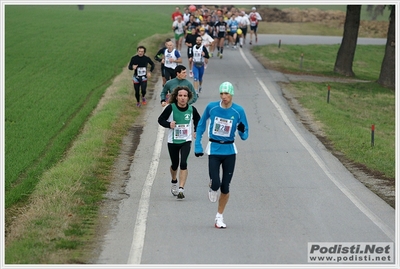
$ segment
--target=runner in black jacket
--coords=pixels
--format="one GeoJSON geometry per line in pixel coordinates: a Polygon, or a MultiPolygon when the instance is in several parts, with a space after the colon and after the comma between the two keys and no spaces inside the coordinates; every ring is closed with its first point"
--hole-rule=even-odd
{"type": "Polygon", "coordinates": [[[151,77],[151,72],[154,70],[155,66],[154,62],[147,56],[145,55],[146,49],[144,46],[139,46],[137,49],[137,54],[132,57],[128,66],[128,70],[134,70],[132,78],[135,91],[135,96],[137,100],[137,107],[141,107],[141,104],[146,105],[146,97],[145,99],[147,84],[147,79],[151,77]],[[149,72],[147,69],[147,66],[149,63],[151,67],[149,72]],[[141,90],[142,98],[142,102],[140,102],[140,88],[141,90]]]}

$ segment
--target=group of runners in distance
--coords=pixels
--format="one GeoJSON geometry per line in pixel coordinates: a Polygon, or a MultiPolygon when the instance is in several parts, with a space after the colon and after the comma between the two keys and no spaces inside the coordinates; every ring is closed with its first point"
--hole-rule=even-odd
{"type": "Polygon", "coordinates": [[[173,29],[175,32],[175,46],[180,51],[182,47],[183,40],[186,40],[188,35],[202,35],[203,37],[203,42],[207,47],[211,58],[214,54],[216,48],[217,50],[217,56],[222,59],[224,46],[230,46],[235,49],[238,43],[241,48],[246,42],[247,31],[250,30],[250,39],[249,44],[253,44],[253,34],[257,43],[257,31],[258,23],[262,18],[254,6],[248,14],[242,9],[238,9],[234,7],[229,8],[226,6],[219,8],[210,8],[203,6],[200,7],[190,6],[185,8],[183,13],[180,12],[180,7],[176,7],[175,12],[172,13],[173,29]],[[209,35],[214,41],[210,43],[209,35]],[[200,33],[202,28],[204,30],[204,34],[200,33]],[[206,34],[207,40],[203,35],[206,34]]]}
{"type": "MultiPolygon", "coordinates": [[[[224,47],[229,46],[233,49],[237,49],[237,43],[241,47],[245,44],[248,28],[250,28],[250,46],[253,41],[257,43],[257,30],[258,22],[262,19],[254,6],[249,14],[232,7],[212,8],[191,5],[184,9],[183,14],[177,6],[171,17],[174,39],[165,39],[165,46],[158,51],[154,59],[161,63],[162,90],[160,95],[162,110],[157,122],[165,128],[169,129],[167,144],[171,162],[170,170],[171,178],[171,192],[179,200],[185,199],[184,188],[188,175],[187,162],[191,147],[191,142],[195,139],[195,157],[201,157],[205,153],[209,155],[208,162],[209,175],[210,179],[208,195],[211,202],[218,202],[218,209],[215,218],[215,228],[227,228],[222,215],[229,198],[229,187],[234,171],[237,149],[234,142],[236,132],[242,140],[247,140],[249,127],[244,109],[232,101],[234,93],[234,86],[228,81],[223,82],[219,88],[220,100],[207,105],[201,117],[197,109],[193,106],[202,90],[203,75],[209,60],[217,49],[217,56],[222,60],[224,47]],[[182,52],[183,41],[187,47],[188,69],[182,64],[182,52]],[[209,141],[204,152],[201,140],[203,134],[207,129],[209,141]],[[188,73],[193,79],[193,85],[186,77],[188,73]],[[222,166],[222,176],[220,179],[220,170],[222,166]]],[[[143,46],[138,46],[137,54],[132,57],[128,65],[128,69],[133,71],[132,79],[138,108],[147,104],[146,97],[147,80],[156,66],[151,58],[145,55],[147,49],[143,46]]]]}

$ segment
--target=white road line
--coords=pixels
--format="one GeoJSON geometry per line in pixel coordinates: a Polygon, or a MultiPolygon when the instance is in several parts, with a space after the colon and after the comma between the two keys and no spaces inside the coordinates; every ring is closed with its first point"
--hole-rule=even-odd
{"type": "Polygon", "coordinates": [[[152,187],[157,171],[164,136],[165,128],[159,125],[153,154],[152,159],[150,165],[149,172],[144,183],[138,208],[134,230],[132,243],[130,251],[128,260],[128,264],[140,264],[143,250],[144,241],[146,230],[146,226],[148,214],[149,202],[152,187]]]}
{"type": "MultiPolygon", "coordinates": [[[[278,103],[265,85],[260,78],[256,76],[258,82],[262,88],[281,116],[284,121],[296,137],[305,148],[320,167],[332,182],[344,193],[357,208],[362,212],[378,227],[388,236],[390,240],[395,241],[395,234],[393,230],[387,225],[375,214],[354,194],[344,185],[337,180],[331,173],[326,165],[308,143],[304,139],[291,122],[278,103]]],[[[246,57],[240,48],[240,52],[243,58],[248,65],[251,70],[253,67],[246,57]]]]}
{"type": "MultiPolygon", "coordinates": [[[[133,238],[128,260],[128,264],[140,264],[142,255],[145,235],[151,189],[157,172],[164,134],[165,129],[163,127],[159,126],[152,159],[147,177],[144,184],[140,200],[134,229],[133,238]]],[[[263,82],[256,75],[256,78],[262,88],[276,108],[285,122],[296,137],[307,150],[328,177],[357,207],[393,241],[395,240],[394,231],[389,227],[377,216],[362,203],[351,191],[338,181],[334,177],[324,163],[310,146],[304,139],[293,125],[282,109],[263,82]]],[[[254,69],[241,49],[240,48],[240,53],[250,69],[254,69]]]]}

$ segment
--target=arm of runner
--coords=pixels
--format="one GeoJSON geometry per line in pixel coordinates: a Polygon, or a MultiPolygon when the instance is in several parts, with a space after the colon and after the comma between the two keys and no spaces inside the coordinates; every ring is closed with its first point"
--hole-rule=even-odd
{"type": "Polygon", "coordinates": [[[189,100],[188,104],[190,105],[196,102],[197,100],[197,95],[196,91],[193,86],[191,83],[189,87],[191,91],[193,96],[192,99],[189,100]]]}
{"type": "Polygon", "coordinates": [[[159,117],[158,119],[158,123],[163,127],[166,128],[171,128],[171,122],[168,121],[168,119],[172,111],[172,107],[171,106],[167,106],[162,112],[159,117]]]}

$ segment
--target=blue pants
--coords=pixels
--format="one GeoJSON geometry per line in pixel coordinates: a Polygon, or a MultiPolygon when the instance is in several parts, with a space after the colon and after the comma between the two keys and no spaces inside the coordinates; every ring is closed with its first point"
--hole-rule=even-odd
{"type": "Polygon", "coordinates": [[[202,81],[202,80],[204,73],[204,65],[203,65],[200,67],[196,66],[195,62],[194,64],[193,62],[193,67],[192,71],[193,73],[193,77],[194,81],[202,81]]]}

